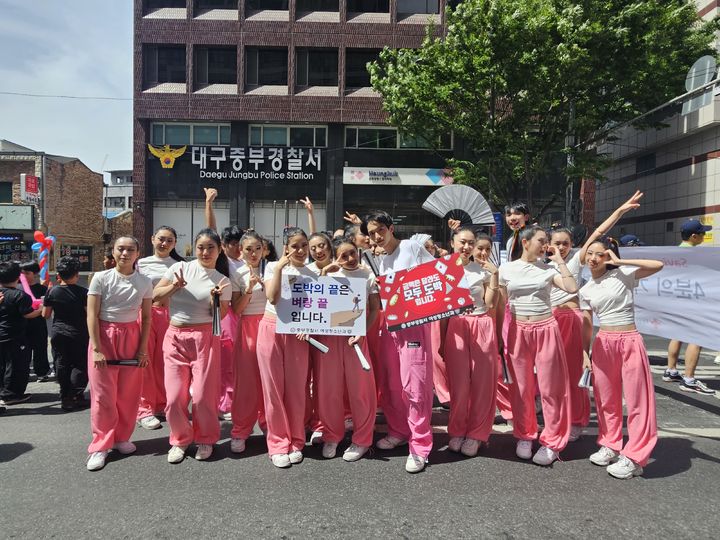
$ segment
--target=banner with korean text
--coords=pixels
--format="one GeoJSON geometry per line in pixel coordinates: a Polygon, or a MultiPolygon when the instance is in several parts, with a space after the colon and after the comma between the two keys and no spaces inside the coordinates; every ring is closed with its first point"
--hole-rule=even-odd
{"type": "Polygon", "coordinates": [[[283,276],[281,298],[276,307],[277,313],[277,332],[281,334],[295,334],[299,333],[344,336],[366,336],[367,283],[364,279],[356,278],[326,277],[313,278],[306,276],[283,276]]]}
{"type": "Polygon", "coordinates": [[[414,268],[380,276],[378,282],[382,302],[389,330],[393,331],[419,325],[456,315],[473,308],[472,301],[459,254],[453,254],[425,263],[414,268]]]}
{"type": "Polygon", "coordinates": [[[653,276],[641,280],[635,290],[635,317],[638,330],[642,333],[699,345],[720,351],[720,248],[702,247],[690,248],[649,247],[629,247],[620,249],[621,257],[631,259],[658,259],[664,262],[664,269],[653,276]]]}

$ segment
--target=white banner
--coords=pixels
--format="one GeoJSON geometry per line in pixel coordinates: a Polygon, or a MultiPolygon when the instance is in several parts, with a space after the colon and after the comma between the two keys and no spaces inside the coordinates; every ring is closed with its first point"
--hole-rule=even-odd
{"type": "Polygon", "coordinates": [[[638,330],[642,333],[699,345],[715,350],[720,350],[720,248],[701,247],[689,248],[652,246],[620,248],[621,257],[631,259],[660,259],[665,265],[662,271],[648,278],[642,279],[635,291],[635,317],[638,330]]]}
{"type": "Polygon", "coordinates": [[[310,334],[348,336],[366,336],[367,283],[364,279],[356,278],[326,277],[313,278],[304,276],[283,276],[281,298],[277,305],[277,332],[283,334],[305,333],[310,334]]]}
{"type": "Polygon", "coordinates": [[[363,167],[344,167],[343,172],[343,183],[353,185],[410,185],[439,186],[448,185],[453,183],[453,178],[443,169],[386,168],[382,167],[373,168],[363,167]]]}

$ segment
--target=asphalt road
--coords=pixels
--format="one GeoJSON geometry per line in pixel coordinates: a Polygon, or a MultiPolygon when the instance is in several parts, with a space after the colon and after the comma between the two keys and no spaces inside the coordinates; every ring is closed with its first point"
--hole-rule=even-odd
{"type": "MultiPolygon", "coordinates": [[[[683,393],[660,379],[664,358],[652,357],[656,386],[660,440],[643,477],[625,481],[615,480],[586,459],[596,448],[594,415],[587,435],[564,450],[561,461],[546,469],[515,459],[513,437],[499,424],[488,448],[475,458],[466,458],[447,452],[446,411],[435,410],[436,442],[427,470],[415,476],[404,472],[405,451],[378,452],[356,463],[322,459],[319,447],[307,449],[304,463],[282,471],[271,466],[261,434],[251,437],[246,453],[238,457],[229,451],[229,423],[223,423],[222,440],[207,463],[188,459],[176,466],[166,463],[168,428],[148,432],[138,428],[133,436],[139,450],[132,456],[112,455],[104,470],[92,473],[85,470],[86,448],[89,441],[89,411],[65,413],[60,410],[55,383],[30,383],[31,402],[10,408],[0,419],[0,538],[180,538],[184,537],[335,538],[720,538],[720,508],[720,398],[683,393]]],[[[710,386],[720,391],[720,368],[705,354],[699,371],[710,386]]],[[[650,339],[647,348],[661,352],[664,341],[650,339]]]]}

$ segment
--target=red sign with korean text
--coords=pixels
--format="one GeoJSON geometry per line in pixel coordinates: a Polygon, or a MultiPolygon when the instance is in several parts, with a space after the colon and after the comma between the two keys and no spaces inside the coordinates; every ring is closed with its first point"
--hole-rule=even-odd
{"type": "Polygon", "coordinates": [[[409,270],[405,270],[377,277],[381,298],[389,330],[394,331],[424,324],[457,315],[471,309],[473,304],[464,274],[464,268],[459,254],[452,254],[418,266],[409,270]]]}

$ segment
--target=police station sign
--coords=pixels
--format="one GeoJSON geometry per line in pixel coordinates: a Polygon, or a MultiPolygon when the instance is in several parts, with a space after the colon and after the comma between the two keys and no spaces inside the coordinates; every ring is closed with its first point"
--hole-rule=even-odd
{"type": "Polygon", "coordinates": [[[198,175],[200,179],[219,180],[278,181],[314,181],[320,179],[323,155],[321,149],[311,148],[253,147],[197,146],[191,146],[191,163],[198,168],[198,175]]]}

